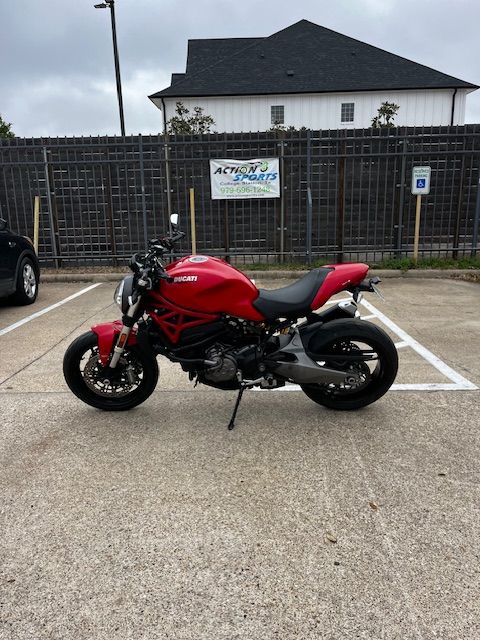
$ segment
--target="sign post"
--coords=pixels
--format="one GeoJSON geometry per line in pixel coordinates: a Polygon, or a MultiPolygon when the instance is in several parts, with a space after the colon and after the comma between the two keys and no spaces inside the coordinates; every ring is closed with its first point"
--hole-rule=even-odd
{"type": "Polygon", "coordinates": [[[418,166],[412,168],[412,179],[411,190],[412,194],[417,196],[416,201],[415,233],[414,238],[414,247],[413,258],[416,265],[418,258],[419,234],[420,232],[421,206],[421,196],[430,194],[430,188],[431,166],[418,166]]]}
{"type": "Polygon", "coordinates": [[[35,252],[38,256],[39,244],[39,227],[40,205],[40,196],[36,195],[34,199],[34,244],[35,252]]]}
{"type": "Polygon", "coordinates": [[[196,255],[196,229],[195,206],[195,195],[194,188],[189,188],[190,204],[191,229],[191,245],[192,255],[196,255]]]}

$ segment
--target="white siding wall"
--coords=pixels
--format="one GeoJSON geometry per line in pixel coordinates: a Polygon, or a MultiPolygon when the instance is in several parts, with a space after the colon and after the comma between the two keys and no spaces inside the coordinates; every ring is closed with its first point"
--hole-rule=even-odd
{"type": "MultiPolygon", "coordinates": [[[[283,95],[205,98],[180,98],[184,105],[191,109],[196,106],[202,106],[207,114],[212,115],[215,121],[214,131],[227,132],[265,131],[271,127],[270,110],[271,105],[285,105],[285,126],[305,127],[315,129],[360,128],[369,127],[381,103],[387,100],[401,106],[395,121],[396,126],[430,126],[449,125],[451,121],[451,114],[453,90],[432,90],[322,94],[283,95]],[[342,102],[355,102],[355,118],[353,123],[342,124],[340,120],[341,106],[342,102]]],[[[454,124],[464,124],[466,95],[466,90],[457,90],[454,124]]],[[[173,115],[176,99],[165,99],[167,120],[173,115]]],[[[160,100],[155,100],[157,106],[161,107],[160,100]]]]}

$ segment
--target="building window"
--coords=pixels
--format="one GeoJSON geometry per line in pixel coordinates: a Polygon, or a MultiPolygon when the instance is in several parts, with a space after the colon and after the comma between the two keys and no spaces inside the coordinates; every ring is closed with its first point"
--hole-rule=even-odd
{"type": "Polygon", "coordinates": [[[353,122],[354,120],[354,110],[355,104],[353,103],[342,103],[341,106],[341,122],[344,123],[353,122]]]}
{"type": "Polygon", "coordinates": [[[273,125],[284,124],[284,106],[282,105],[278,105],[276,106],[271,106],[271,124],[273,125]]]}

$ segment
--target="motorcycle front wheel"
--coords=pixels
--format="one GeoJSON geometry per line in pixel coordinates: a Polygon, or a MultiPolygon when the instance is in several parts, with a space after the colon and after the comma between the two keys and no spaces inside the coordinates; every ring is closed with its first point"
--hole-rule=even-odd
{"type": "Polygon", "coordinates": [[[75,339],[65,353],[63,364],[64,377],[71,391],[81,400],[89,405],[102,410],[113,411],[119,411],[128,410],[144,402],[153,392],[157,384],[159,373],[157,360],[154,356],[146,354],[134,346],[126,348],[116,368],[111,372],[102,366],[99,356],[97,336],[94,332],[90,331],[75,339]]]}
{"type": "Polygon", "coordinates": [[[309,345],[309,356],[326,367],[351,371],[351,376],[346,377],[345,381],[341,383],[301,385],[301,388],[308,397],[315,402],[329,408],[339,410],[355,410],[373,403],[386,393],[395,380],[398,368],[398,355],[396,347],[385,331],[371,323],[359,320],[336,320],[323,326],[311,339],[309,345]]]}

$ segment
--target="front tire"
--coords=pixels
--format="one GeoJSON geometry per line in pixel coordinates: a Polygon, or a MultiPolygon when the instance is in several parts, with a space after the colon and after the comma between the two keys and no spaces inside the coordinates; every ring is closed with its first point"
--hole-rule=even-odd
{"type": "Polygon", "coordinates": [[[81,400],[89,405],[102,410],[113,411],[121,411],[128,410],[144,402],[153,392],[157,384],[159,373],[157,359],[152,355],[146,354],[135,346],[130,346],[126,348],[112,378],[106,382],[107,378],[102,374],[103,368],[99,360],[97,335],[90,331],[75,339],[65,353],[63,364],[64,377],[71,391],[81,400]]]}
{"type": "Polygon", "coordinates": [[[300,386],[305,394],[315,402],[329,408],[339,410],[355,410],[373,403],[385,394],[394,382],[398,368],[398,353],[392,340],[381,328],[369,322],[353,320],[336,320],[322,326],[311,339],[308,346],[309,356],[318,361],[320,353],[325,364],[342,370],[347,366],[354,366],[353,372],[363,381],[358,386],[343,384],[337,385],[333,384],[327,385],[310,384],[300,386]],[[356,353],[363,350],[362,345],[376,354],[376,360],[354,361],[348,360],[348,356],[355,357],[356,353]],[[346,358],[342,362],[342,354],[346,358]]]}

